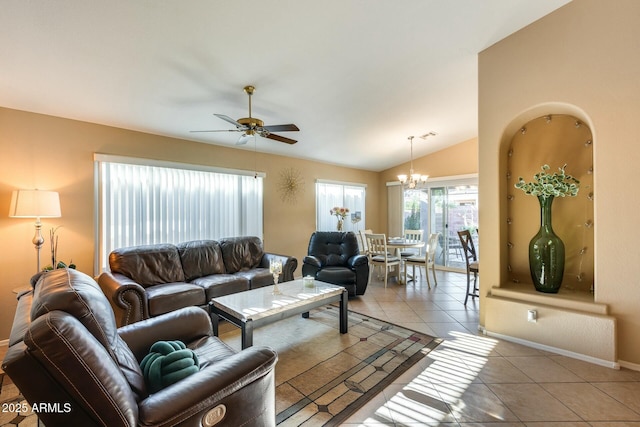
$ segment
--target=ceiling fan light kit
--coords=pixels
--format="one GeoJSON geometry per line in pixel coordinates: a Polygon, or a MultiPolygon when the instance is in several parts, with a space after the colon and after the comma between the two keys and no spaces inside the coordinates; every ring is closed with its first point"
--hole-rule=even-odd
{"type": "Polygon", "coordinates": [[[298,141],[289,138],[274,134],[273,132],[300,131],[296,124],[288,124],[265,126],[262,120],[252,116],[252,96],[255,91],[255,86],[248,85],[244,87],[244,92],[249,96],[249,117],[239,119],[235,120],[228,116],[221,114],[213,114],[217,117],[235,126],[236,129],[191,131],[192,132],[243,132],[235,145],[242,145],[247,143],[251,136],[257,135],[269,139],[290,144],[294,144],[298,141]]]}
{"type": "MultiPolygon", "coordinates": [[[[408,138],[410,142],[411,151],[410,154],[410,169],[409,174],[402,174],[398,175],[398,179],[403,186],[409,189],[414,189],[420,186],[423,186],[427,181],[430,175],[423,175],[419,173],[415,173],[413,167],[413,142],[414,136],[409,136],[408,138]]],[[[430,136],[435,136],[436,132],[431,131],[419,137],[422,139],[425,139],[430,136]]]]}

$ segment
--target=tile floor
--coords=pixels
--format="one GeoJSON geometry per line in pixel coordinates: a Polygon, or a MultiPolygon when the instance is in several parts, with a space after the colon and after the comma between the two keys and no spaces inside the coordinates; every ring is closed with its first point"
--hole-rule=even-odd
{"type": "MultiPolygon", "coordinates": [[[[478,333],[478,301],[469,301],[466,310],[463,305],[466,276],[458,273],[438,272],[438,286],[429,290],[423,278],[406,286],[391,282],[386,290],[382,282],[374,280],[369,286],[364,296],[349,301],[350,309],[440,337],[446,340],[425,358],[351,417],[343,426],[488,426],[510,427],[514,426],[559,427],[587,426],[610,427],[640,427],[640,372],[609,369],[520,345],[483,336],[478,333]]],[[[0,359],[7,349],[0,345],[0,359]]]]}
{"type": "Polygon", "coordinates": [[[478,331],[478,302],[470,300],[465,310],[463,304],[467,275],[438,271],[438,286],[428,290],[425,279],[404,286],[392,283],[385,289],[382,282],[375,280],[369,286],[364,296],[349,301],[350,309],[446,339],[440,346],[350,418],[344,426],[553,426],[557,427],[580,426],[640,426],[640,372],[606,368],[547,352],[481,335],[478,331]]]}

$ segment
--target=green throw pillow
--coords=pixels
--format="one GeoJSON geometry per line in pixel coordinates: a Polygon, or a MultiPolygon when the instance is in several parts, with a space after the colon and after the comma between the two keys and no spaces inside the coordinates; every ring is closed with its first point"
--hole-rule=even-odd
{"type": "Polygon", "coordinates": [[[150,349],[148,354],[144,357],[140,364],[143,374],[145,382],[150,393],[154,393],[198,371],[199,369],[199,363],[196,355],[192,350],[187,348],[183,342],[177,340],[175,341],[159,341],[153,344],[150,349]]]}

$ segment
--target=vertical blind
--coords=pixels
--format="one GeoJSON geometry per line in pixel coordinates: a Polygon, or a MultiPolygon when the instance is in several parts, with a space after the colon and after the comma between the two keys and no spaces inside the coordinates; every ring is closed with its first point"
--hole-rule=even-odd
{"type": "Polygon", "coordinates": [[[253,235],[262,238],[263,230],[263,176],[213,172],[209,171],[103,161],[98,161],[98,234],[99,253],[98,272],[108,267],[107,256],[113,249],[137,245],[163,243],[177,243],[191,240],[212,239],[233,236],[253,235]]]}
{"type": "Polygon", "coordinates": [[[336,231],[337,227],[337,218],[330,214],[330,210],[335,207],[345,207],[349,209],[349,215],[345,218],[343,231],[356,231],[364,228],[365,220],[365,200],[366,186],[363,184],[346,184],[317,181],[316,184],[316,224],[317,230],[324,231],[336,231]],[[352,215],[359,214],[361,218],[359,222],[352,222],[352,216],[352,215]]]}

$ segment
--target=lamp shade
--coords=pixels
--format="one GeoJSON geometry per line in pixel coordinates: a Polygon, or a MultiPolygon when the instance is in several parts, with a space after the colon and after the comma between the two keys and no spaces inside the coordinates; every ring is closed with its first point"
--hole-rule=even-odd
{"type": "Polygon", "coordinates": [[[19,218],[50,218],[61,217],[61,213],[59,197],[59,193],[54,191],[28,190],[15,190],[12,194],[9,216],[19,218]]]}

